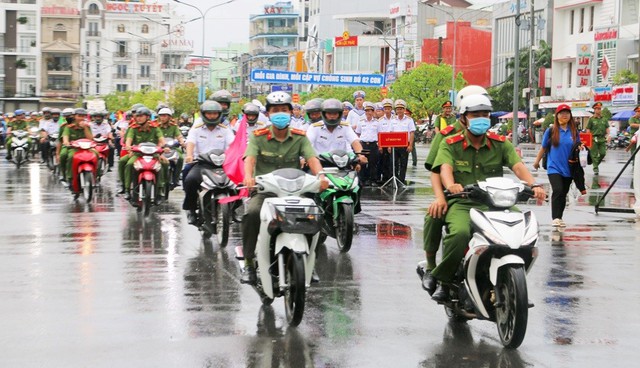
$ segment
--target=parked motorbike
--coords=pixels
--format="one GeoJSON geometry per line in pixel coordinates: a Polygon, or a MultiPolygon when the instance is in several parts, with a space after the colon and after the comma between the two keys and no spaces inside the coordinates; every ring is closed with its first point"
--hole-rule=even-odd
{"type": "Polygon", "coordinates": [[[335,238],[340,252],[348,252],[352,244],[354,225],[354,214],[360,213],[359,196],[360,187],[357,172],[353,170],[358,163],[358,158],[354,153],[341,150],[335,150],[327,153],[320,154],[319,158],[322,165],[325,176],[330,182],[329,188],[317,195],[317,203],[323,210],[325,214],[320,237],[319,244],[323,244],[327,236],[335,238]]]}
{"type": "Polygon", "coordinates": [[[96,147],[96,143],[88,139],[80,139],[71,142],[71,147],[77,149],[72,158],[72,178],[71,187],[74,194],[74,199],[77,199],[81,193],[87,202],[91,201],[96,183],[96,178],[98,170],[98,160],[94,152],[94,148],[96,147]]]}
{"type": "MultiPolygon", "coordinates": [[[[472,238],[468,245],[468,249],[450,286],[449,301],[444,303],[446,314],[453,320],[483,319],[496,323],[501,342],[506,348],[517,348],[522,343],[527,329],[528,309],[534,305],[529,305],[526,278],[526,273],[530,271],[538,254],[537,244],[539,231],[537,219],[532,211],[514,212],[509,210],[519,200],[526,200],[534,195],[532,188],[507,178],[498,177],[466,186],[463,192],[455,195],[448,195],[448,198],[467,198],[489,206],[487,212],[472,208],[471,213],[472,238]]],[[[417,271],[422,281],[426,262],[420,262],[417,271]]]]}
{"type": "Polygon", "coordinates": [[[55,175],[57,175],[58,167],[58,162],[56,152],[58,143],[59,133],[53,133],[48,135],[49,150],[46,164],[49,169],[52,170],[55,175]]]}
{"type": "Polygon", "coordinates": [[[131,151],[138,154],[139,156],[133,165],[135,172],[134,181],[135,185],[132,192],[131,201],[132,205],[137,208],[138,212],[142,212],[145,217],[149,216],[151,207],[156,201],[157,194],[156,191],[156,185],[157,177],[160,173],[162,166],[157,156],[163,152],[162,148],[158,148],[155,143],[145,142],[131,148],[131,151]]]}
{"type": "Polygon", "coordinates": [[[12,140],[11,138],[11,150],[12,160],[16,166],[18,170],[24,162],[25,164],[28,160],[29,145],[28,140],[28,132],[23,130],[11,131],[12,140]]]}
{"type": "Polygon", "coordinates": [[[108,170],[108,161],[109,153],[110,149],[108,139],[109,138],[101,136],[97,136],[92,139],[96,144],[95,149],[98,153],[98,164],[97,183],[100,183],[102,175],[104,175],[108,170]]]}
{"type": "MultiPolygon", "coordinates": [[[[275,297],[284,297],[286,318],[289,325],[296,326],[301,322],[304,311],[306,290],[310,285],[315,262],[317,241],[322,219],[322,211],[312,199],[305,197],[306,193],[317,193],[321,187],[318,178],[296,169],[278,169],[269,174],[256,176],[256,189],[261,193],[271,193],[277,196],[265,199],[260,213],[261,223],[256,246],[256,257],[258,280],[254,287],[265,305],[271,304],[275,297]]],[[[241,268],[245,268],[241,245],[236,250],[236,256],[239,260],[241,268]]]]}
{"type": "Polygon", "coordinates": [[[165,199],[168,199],[169,192],[175,188],[172,184],[173,179],[176,174],[177,164],[179,157],[180,141],[173,139],[167,139],[165,142],[165,148],[168,148],[168,152],[166,149],[162,155],[168,160],[169,164],[167,172],[167,178],[163,192],[165,199]]]}

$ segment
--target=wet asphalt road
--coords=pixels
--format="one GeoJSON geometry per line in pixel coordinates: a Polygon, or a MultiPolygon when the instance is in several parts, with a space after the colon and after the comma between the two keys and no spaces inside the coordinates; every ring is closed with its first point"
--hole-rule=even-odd
{"type": "MultiPolygon", "coordinates": [[[[174,191],[169,203],[156,207],[148,220],[141,219],[131,207],[115,194],[114,174],[108,174],[101,192],[91,205],[74,201],[43,166],[33,163],[17,171],[0,155],[0,336],[0,367],[447,367],[634,367],[640,355],[640,318],[638,314],[640,267],[640,223],[631,215],[608,213],[594,214],[595,198],[611,181],[628,155],[619,151],[610,152],[598,178],[587,168],[587,183],[593,188],[588,196],[572,197],[564,219],[569,225],[563,232],[552,232],[549,204],[520,206],[534,211],[541,223],[540,257],[528,277],[529,297],[537,305],[530,310],[528,331],[523,344],[517,351],[503,350],[493,323],[481,321],[450,325],[442,308],[429,300],[415,273],[415,264],[422,259],[422,218],[432,195],[424,168],[409,168],[410,187],[396,195],[373,188],[365,189],[362,214],[356,216],[357,226],[353,249],[347,254],[340,254],[331,238],[319,251],[317,269],[322,281],[308,292],[304,321],[297,329],[285,326],[283,300],[278,298],[271,307],[263,307],[252,288],[239,284],[239,269],[233,257],[233,248],[239,241],[238,227],[234,224],[230,246],[221,250],[216,243],[202,244],[198,230],[188,225],[180,209],[182,191],[174,191]]],[[[611,205],[626,206],[633,202],[630,174],[625,174],[612,194],[611,205]]],[[[525,160],[530,164],[534,150],[525,150],[525,160]]],[[[418,148],[421,160],[426,156],[427,146],[418,148]]],[[[548,182],[540,171],[538,181],[548,182]]]]}

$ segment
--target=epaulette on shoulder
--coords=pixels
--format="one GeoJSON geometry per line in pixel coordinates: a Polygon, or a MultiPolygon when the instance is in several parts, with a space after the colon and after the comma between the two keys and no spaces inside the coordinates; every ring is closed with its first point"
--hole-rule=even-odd
{"type": "Polygon", "coordinates": [[[132,123],[127,127],[131,129],[136,129],[140,127],[137,123],[132,123]]]}
{"type": "Polygon", "coordinates": [[[324,126],[324,123],[322,122],[318,122],[311,124],[311,126],[316,127],[320,127],[324,126]]]}
{"type": "Polygon", "coordinates": [[[453,125],[448,125],[447,127],[441,130],[440,131],[441,134],[446,136],[447,135],[448,135],[455,130],[453,129],[455,129],[453,125]]]}
{"type": "Polygon", "coordinates": [[[305,136],[306,134],[306,132],[304,130],[292,128],[291,131],[292,134],[300,135],[305,136]]]}
{"type": "Polygon", "coordinates": [[[254,135],[256,136],[260,136],[265,135],[269,133],[269,129],[268,128],[264,128],[262,129],[258,129],[253,132],[254,135]]]}
{"type": "Polygon", "coordinates": [[[202,122],[199,123],[192,126],[194,127],[191,128],[196,129],[200,128],[205,125],[204,124],[203,122],[202,122]]]}
{"type": "Polygon", "coordinates": [[[447,139],[446,142],[448,144],[452,144],[463,141],[464,139],[464,134],[460,133],[462,134],[455,135],[447,139]]]}
{"type": "Polygon", "coordinates": [[[504,142],[506,141],[506,137],[502,135],[499,135],[495,133],[491,132],[489,132],[488,134],[487,132],[487,137],[490,139],[502,142],[504,142]]]}
{"type": "Polygon", "coordinates": [[[149,124],[152,128],[156,128],[160,126],[159,125],[157,121],[151,121],[149,124]]]}
{"type": "Polygon", "coordinates": [[[350,126],[350,123],[346,122],[341,122],[340,125],[343,126],[350,126]]]}
{"type": "Polygon", "coordinates": [[[265,126],[266,124],[265,122],[261,121],[257,121],[256,124],[257,125],[265,126]]]}
{"type": "Polygon", "coordinates": [[[219,124],[216,126],[226,129],[229,127],[227,125],[223,124],[219,124]]]}

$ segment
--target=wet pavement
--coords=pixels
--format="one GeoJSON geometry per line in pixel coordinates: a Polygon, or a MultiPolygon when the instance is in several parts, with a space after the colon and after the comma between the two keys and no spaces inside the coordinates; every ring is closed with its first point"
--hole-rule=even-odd
{"type": "MultiPolygon", "coordinates": [[[[106,176],[103,188],[92,204],[74,200],[41,165],[33,163],[17,170],[0,156],[0,316],[1,367],[357,367],[628,367],[640,358],[640,317],[636,312],[640,297],[637,281],[640,276],[640,224],[633,215],[613,213],[595,214],[593,206],[629,155],[620,151],[610,151],[598,177],[587,167],[588,196],[577,197],[573,190],[565,216],[568,227],[562,232],[552,231],[549,203],[520,206],[534,211],[541,223],[540,256],[528,278],[529,298],[537,305],[529,312],[529,325],[523,345],[517,350],[502,349],[495,326],[489,322],[449,323],[442,308],[429,300],[415,273],[415,264],[422,259],[422,224],[424,212],[433,197],[421,160],[407,175],[412,184],[397,194],[369,187],[363,193],[363,214],[357,215],[354,245],[348,254],[340,254],[333,239],[318,251],[317,271],[322,281],[309,290],[304,318],[299,328],[287,328],[282,298],[264,308],[254,290],[239,283],[239,271],[232,249],[239,241],[238,225],[233,225],[230,246],[221,250],[214,241],[205,244],[180,210],[183,194],[177,189],[168,203],[155,208],[147,221],[115,194],[114,172],[106,176]]],[[[607,206],[630,207],[634,202],[630,173],[624,174],[607,199],[607,206]]],[[[524,148],[525,161],[530,167],[535,149],[524,148]]],[[[536,173],[540,182],[549,183],[543,171],[536,173]]],[[[419,147],[419,158],[425,158],[428,147],[419,147]]]]}

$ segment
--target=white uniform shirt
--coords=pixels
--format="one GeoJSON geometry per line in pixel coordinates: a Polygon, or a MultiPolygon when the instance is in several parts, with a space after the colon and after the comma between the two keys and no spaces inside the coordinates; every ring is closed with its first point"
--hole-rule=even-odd
{"type": "Polygon", "coordinates": [[[45,131],[48,135],[59,133],[59,124],[51,119],[47,120],[43,119],[41,119],[39,123],[39,130],[45,131]]]}
{"type": "MultiPolygon", "coordinates": [[[[248,143],[250,136],[254,134],[253,133],[254,131],[268,127],[272,123],[268,122],[258,121],[256,123],[252,125],[247,123],[246,130],[246,137],[247,143],[248,143]]],[[[236,134],[238,129],[239,129],[240,124],[238,121],[233,128],[233,129],[236,134]]]]}
{"type": "Polygon", "coordinates": [[[350,111],[349,112],[346,120],[354,130],[355,130],[357,126],[361,119],[365,116],[365,112],[363,108],[363,110],[358,110],[355,108],[350,111]]]}
{"type": "Polygon", "coordinates": [[[291,128],[298,129],[306,131],[308,129],[309,125],[302,116],[298,118],[292,116],[291,120],[290,125],[291,128]]]}
{"type": "Polygon", "coordinates": [[[318,123],[312,124],[307,131],[307,137],[318,154],[329,152],[333,150],[344,150],[348,152],[353,152],[351,144],[358,139],[358,137],[348,124],[339,124],[331,133],[323,123],[319,122],[318,123]]]}
{"type": "Polygon", "coordinates": [[[414,132],[416,128],[415,129],[415,124],[412,118],[408,117],[405,115],[402,120],[397,117],[396,116],[392,122],[392,130],[390,131],[399,132],[414,132]]]}
{"type": "Polygon", "coordinates": [[[103,137],[108,137],[108,136],[111,132],[111,128],[109,124],[108,124],[105,119],[101,124],[94,123],[96,122],[91,122],[90,127],[90,129],[94,137],[98,135],[99,134],[103,137]]]}
{"type": "Polygon", "coordinates": [[[235,138],[231,128],[221,124],[218,124],[213,130],[209,130],[206,125],[199,126],[194,126],[189,132],[187,139],[187,143],[195,143],[194,152],[194,157],[197,157],[200,153],[205,153],[213,149],[217,149],[226,150],[235,138]]]}
{"type": "Polygon", "coordinates": [[[380,122],[373,117],[372,120],[368,120],[362,118],[355,131],[359,135],[362,142],[377,142],[378,138],[378,134],[380,131],[380,122]]]}
{"type": "Polygon", "coordinates": [[[391,132],[392,130],[393,119],[394,119],[393,115],[392,114],[391,118],[387,118],[385,114],[382,117],[378,119],[379,123],[379,131],[382,132],[391,132]]]}

